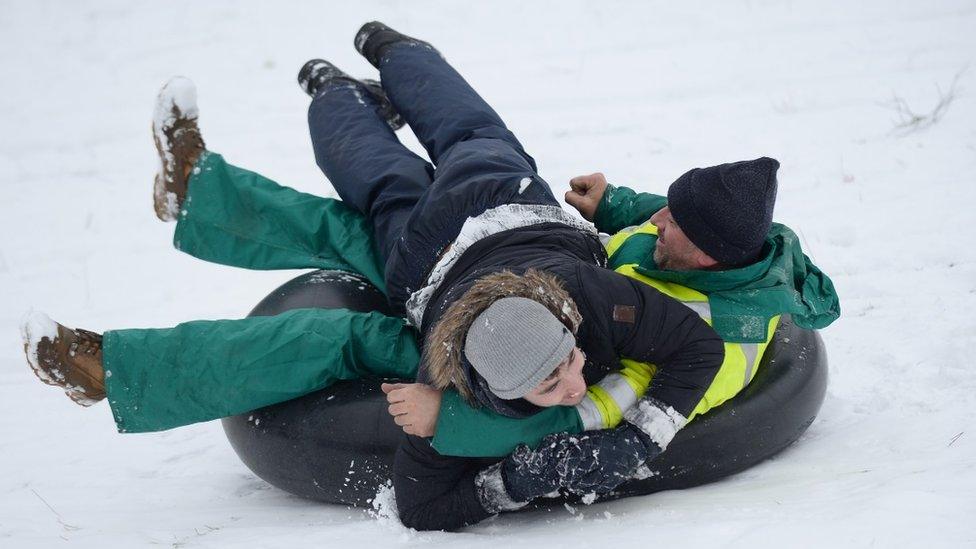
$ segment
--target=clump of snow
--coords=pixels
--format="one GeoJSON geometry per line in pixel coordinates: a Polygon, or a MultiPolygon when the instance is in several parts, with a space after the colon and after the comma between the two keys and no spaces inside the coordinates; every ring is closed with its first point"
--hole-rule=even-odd
{"type": "Polygon", "coordinates": [[[532,179],[528,177],[526,177],[520,180],[520,181],[518,194],[521,195],[531,183],[532,179]]]}
{"type": "Polygon", "coordinates": [[[381,521],[393,521],[399,524],[399,522],[394,489],[391,481],[388,481],[379,487],[376,495],[371,502],[372,510],[370,514],[381,521]]]}
{"type": "Polygon", "coordinates": [[[158,94],[153,115],[153,132],[161,152],[159,169],[154,185],[154,193],[157,201],[165,204],[166,209],[165,214],[168,221],[175,220],[179,212],[178,197],[173,193],[166,190],[164,177],[166,173],[171,173],[175,162],[172,152],[172,147],[165,132],[174,126],[178,119],[198,119],[197,95],[196,88],[192,81],[185,77],[177,76],[167,81],[158,94]]]}
{"type": "Polygon", "coordinates": [[[46,382],[55,382],[40,365],[37,355],[37,349],[42,339],[46,338],[52,341],[58,336],[57,323],[44,313],[37,311],[31,310],[23,316],[21,327],[21,333],[29,364],[38,376],[46,382]]]}
{"type": "Polygon", "coordinates": [[[172,192],[167,191],[165,192],[166,208],[167,212],[172,220],[179,213],[180,207],[178,198],[176,194],[172,192]]]}
{"type": "Polygon", "coordinates": [[[184,118],[193,119],[198,118],[197,92],[194,83],[188,78],[181,76],[174,76],[164,84],[158,95],[154,119],[157,126],[161,128],[172,126],[176,119],[173,112],[174,106],[184,118]]]}
{"type": "Polygon", "coordinates": [[[647,434],[663,451],[668,445],[677,433],[687,422],[687,418],[669,406],[659,406],[651,400],[643,399],[625,411],[624,418],[647,434]]]}
{"type": "Polygon", "coordinates": [[[372,508],[366,512],[371,516],[376,519],[378,523],[386,529],[391,530],[400,534],[400,541],[405,542],[416,541],[417,535],[416,531],[405,526],[400,522],[396,503],[395,492],[392,481],[388,480],[387,482],[379,486],[375,497],[369,502],[372,508]]]}

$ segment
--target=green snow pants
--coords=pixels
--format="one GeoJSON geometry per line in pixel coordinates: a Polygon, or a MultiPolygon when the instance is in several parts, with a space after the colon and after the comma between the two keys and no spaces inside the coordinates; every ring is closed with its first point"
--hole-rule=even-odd
{"type": "MultiPolygon", "coordinates": [[[[401,319],[374,313],[309,308],[269,317],[187,322],[172,328],[115,330],[104,333],[103,349],[107,395],[119,432],[156,431],[232,415],[302,396],[338,381],[368,376],[413,379],[420,359],[414,331],[401,319]]],[[[227,164],[220,155],[208,153],[198,162],[176,227],[174,242],[176,248],[206,261],[254,269],[328,268],[359,272],[383,289],[382,265],[371,246],[370,229],[364,217],[337,201],[305,194],[277,184],[257,174],[227,164]]]]}
{"type": "MultiPolygon", "coordinates": [[[[299,397],[339,381],[366,376],[415,379],[420,357],[415,331],[400,318],[346,310],[300,309],[270,317],[188,322],[172,328],[106,331],[103,344],[107,397],[120,433],[157,431],[233,415],[299,397]]],[[[371,236],[371,227],[363,216],[340,201],[297,192],[252,172],[230,165],[218,154],[206,153],[197,164],[175,229],[175,248],[203,260],[220,264],[260,270],[305,268],[336,269],[361,273],[383,291],[383,265],[371,236]]],[[[467,405],[455,391],[446,391],[443,400],[433,447],[447,456],[506,456],[519,442],[534,445],[550,432],[580,432],[582,425],[574,407],[551,407],[527,419],[515,420],[467,405]]]]}

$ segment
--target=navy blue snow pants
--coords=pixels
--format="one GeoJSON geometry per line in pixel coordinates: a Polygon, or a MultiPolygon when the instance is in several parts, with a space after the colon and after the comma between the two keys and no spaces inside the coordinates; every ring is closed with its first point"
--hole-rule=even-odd
{"type": "Polygon", "coordinates": [[[559,206],[547,183],[538,176],[535,163],[498,115],[432,47],[402,42],[389,47],[380,64],[381,83],[391,102],[417,136],[435,167],[403,146],[377,112],[377,104],[355,84],[337,80],[314,99],[309,110],[309,127],[317,163],[345,203],[361,211],[372,223],[375,239],[386,262],[386,283],[391,304],[401,315],[409,295],[421,287],[441,252],[457,237],[465,220],[502,204],[538,204],[559,206]]]}

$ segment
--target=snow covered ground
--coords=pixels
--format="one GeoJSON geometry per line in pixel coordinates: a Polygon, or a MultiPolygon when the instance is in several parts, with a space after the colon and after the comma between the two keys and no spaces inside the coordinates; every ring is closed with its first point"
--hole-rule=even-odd
{"type": "MultiPolygon", "coordinates": [[[[53,2],[8,0],[0,3],[0,48],[5,76],[0,105],[0,233],[0,428],[0,547],[223,547],[358,546],[573,547],[594,545],[676,547],[955,547],[976,545],[976,407],[976,322],[970,309],[976,307],[976,66],[976,4],[965,1],[712,2],[686,6],[671,2],[246,2],[53,2]],[[575,509],[504,516],[457,534],[413,532],[362,511],[305,502],[265,485],[240,463],[215,422],[151,435],[117,435],[106,404],[82,411],[61,394],[38,383],[25,364],[17,328],[22,313],[34,306],[65,323],[96,330],[171,325],[187,319],[237,317],[295,272],[250,272],[201,263],[171,249],[171,227],[154,219],[150,185],[156,164],[149,127],[155,91],[171,74],[189,75],[199,86],[202,130],[209,146],[234,162],[306,191],[333,194],[314,164],[305,125],[306,98],[293,82],[299,66],[310,57],[327,57],[356,75],[374,74],[350,45],[357,27],[371,18],[432,41],[498,110],[538,161],[543,176],[560,191],[573,175],[603,170],[611,181],[659,192],[688,168],[769,154],[782,162],[776,219],[798,230],[808,254],[832,277],[842,298],[843,317],[823,333],[830,354],[831,382],[822,413],[799,443],[771,461],[715,485],[575,509]],[[948,103],[936,123],[898,129],[903,115],[931,116],[940,100],[948,103]]],[[[417,149],[406,129],[399,134],[417,149]]]]}

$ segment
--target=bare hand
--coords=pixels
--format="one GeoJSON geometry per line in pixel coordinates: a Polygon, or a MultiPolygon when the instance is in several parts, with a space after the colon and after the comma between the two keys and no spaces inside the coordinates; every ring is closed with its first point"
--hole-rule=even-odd
{"type": "Polygon", "coordinates": [[[404,384],[400,383],[392,384],[382,383],[381,388],[387,396],[387,400],[390,404],[388,411],[394,418],[394,422],[403,428],[405,433],[422,437],[430,437],[434,435],[440,407],[442,394],[439,390],[434,389],[427,385],[419,383],[404,384]]]}
{"type": "Polygon", "coordinates": [[[570,182],[571,190],[566,192],[565,197],[566,202],[578,210],[581,215],[589,221],[593,221],[597,208],[604,195],[607,185],[607,181],[602,173],[597,172],[589,175],[579,176],[573,178],[570,182]]]}

